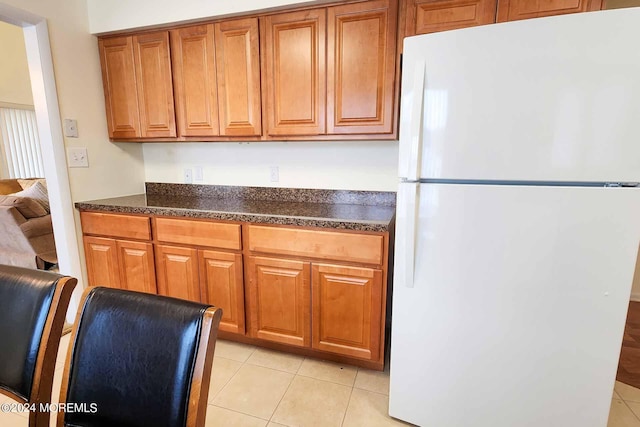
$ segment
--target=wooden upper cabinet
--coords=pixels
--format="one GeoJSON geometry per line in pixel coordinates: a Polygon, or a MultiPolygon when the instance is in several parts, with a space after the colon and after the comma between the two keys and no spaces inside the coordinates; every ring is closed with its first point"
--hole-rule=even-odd
{"type": "Polygon", "coordinates": [[[272,136],[285,135],[317,135],[326,133],[325,113],[326,107],[326,69],[325,65],[326,9],[316,9],[299,12],[287,13],[263,17],[260,23],[262,33],[263,71],[263,83],[264,89],[263,110],[266,115],[267,133],[272,136]]]}
{"type": "Polygon", "coordinates": [[[203,302],[221,308],[223,312],[219,330],[235,333],[244,334],[245,328],[244,293],[242,255],[208,250],[198,250],[200,266],[200,286],[203,302]]]}
{"type": "Polygon", "coordinates": [[[497,0],[409,0],[406,7],[405,20],[405,36],[410,36],[463,28],[494,23],[496,19],[497,0]]]}
{"type": "Polygon", "coordinates": [[[257,17],[244,19],[215,23],[215,32],[219,115],[220,127],[220,135],[227,136],[258,136],[262,134],[261,113],[259,40],[258,21],[257,17]]]}
{"type": "Polygon", "coordinates": [[[132,36],[103,39],[99,39],[99,50],[100,54],[109,136],[111,138],[137,138],[141,136],[137,94],[132,36]]]}
{"type": "Polygon", "coordinates": [[[118,258],[116,241],[113,239],[85,236],[84,239],[84,246],[89,286],[102,286],[114,288],[121,288],[118,262],[118,258]]]}
{"type": "Polygon", "coordinates": [[[313,339],[312,348],[375,361],[380,358],[382,302],[382,271],[376,269],[320,264],[313,264],[312,269],[312,309],[313,339]]]}
{"type": "Polygon", "coordinates": [[[171,30],[171,48],[178,129],[181,136],[219,136],[218,103],[215,56],[214,24],[210,24],[171,30]]]}
{"type": "Polygon", "coordinates": [[[169,46],[169,31],[160,32],[144,34],[133,36],[133,42],[140,118],[141,136],[147,138],[176,137],[176,131],[175,117],[169,46]]]}
{"type": "Polygon", "coordinates": [[[156,294],[156,281],[154,260],[153,253],[153,247],[152,243],[123,241],[117,240],[116,243],[118,252],[121,287],[127,290],[156,294]]]}
{"type": "Polygon", "coordinates": [[[391,133],[393,126],[394,85],[396,56],[397,8],[397,0],[386,0],[328,7],[327,50],[327,134],[358,134],[391,133]]]}
{"type": "Polygon", "coordinates": [[[308,262],[258,257],[249,257],[248,273],[249,277],[251,328],[251,333],[253,337],[301,347],[309,347],[311,342],[310,304],[310,270],[308,262]]]}
{"type": "Polygon", "coordinates": [[[501,22],[556,15],[598,10],[602,8],[602,0],[498,0],[498,6],[497,21],[501,22]]]}
{"type": "Polygon", "coordinates": [[[191,301],[200,302],[201,298],[199,285],[198,262],[197,250],[191,248],[162,245],[156,245],[156,260],[158,279],[158,294],[191,301]]]}

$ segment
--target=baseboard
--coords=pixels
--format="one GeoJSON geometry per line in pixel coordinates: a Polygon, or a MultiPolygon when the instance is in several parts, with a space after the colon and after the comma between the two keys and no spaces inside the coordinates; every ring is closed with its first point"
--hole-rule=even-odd
{"type": "Polygon", "coordinates": [[[640,292],[633,292],[635,293],[631,293],[630,300],[630,301],[639,302],[640,302],[640,292]]]}

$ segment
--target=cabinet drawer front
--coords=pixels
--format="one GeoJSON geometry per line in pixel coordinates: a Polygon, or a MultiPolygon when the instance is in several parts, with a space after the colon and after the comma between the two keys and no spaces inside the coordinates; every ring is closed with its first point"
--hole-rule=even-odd
{"type": "Polygon", "coordinates": [[[240,225],[236,224],[229,224],[213,222],[188,220],[167,218],[155,218],[156,237],[159,241],[211,247],[236,250],[241,250],[240,225]]]}
{"type": "Polygon", "coordinates": [[[269,227],[263,226],[249,226],[249,247],[250,251],[337,260],[381,265],[383,260],[383,236],[297,229],[269,227]]]}
{"type": "Polygon", "coordinates": [[[150,222],[148,217],[127,215],[108,214],[92,212],[80,212],[83,233],[90,234],[145,240],[151,240],[150,222]]]}

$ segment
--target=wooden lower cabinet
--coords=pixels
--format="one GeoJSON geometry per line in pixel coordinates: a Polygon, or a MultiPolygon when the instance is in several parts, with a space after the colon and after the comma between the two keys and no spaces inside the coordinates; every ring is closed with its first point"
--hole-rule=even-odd
{"type": "Polygon", "coordinates": [[[201,302],[199,283],[197,250],[191,248],[162,245],[156,245],[156,265],[158,276],[158,294],[197,302],[201,302]]]}
{"type": "Polygon", "coordinates": [[[156,284],[155,267],[153,257],[153,247],[151,243],[120,240],[86,236],[84,242],[89,286],[103,286],[150,293],[156,293],[156,284]]]}
{"type": "Polygon", "coordinates": [[[250,256],[248,266],[250,298],[251,337],[258,338],[300,347],[309,347],[311,342],[310,305],[310,263],[306,262],[250,256]]]}
{"type": "Polygon", "coordinates": [[[201,301],[222,308],[223,312],[219,328],[224,331],[241,334],[245,334],[245,321],[243,271],[242,255],[238,254],[207,250],[199,250],[200,277],[201,301]]]}
{"type": "Polygon", "coordinates": [[[224,338],[332,360],[377,369],[383,368],[388,248],[388,236],[381,233],[364,233],[228,222],[82,212],[84,242],[89,285],[110,287],[157,294],[216,306],[224,310],[220,325],[224,338]]]}
{"type": "Polygon", "coordinates": [[[120,265],[120,271],[121,285],[123,289],[134,291],[150,293],[156,294],[156,279],[153,255],[153,247],[151,243],[141,242],[126,241],[116,240],[120,265]]]}
{"type": "Polygon", "coordinates": [[[88,280],[90,286],[102,286],[114,288],[121,288],[117,245],[114,239],[84,236],[84,246],[86,261],[88,280]]]}
{"type": "Polygon", "coordinates": [[[382,286],[382,271],[378,269],[322,264],[312,264],[312,347],[319,350],[372,360],[378,360],[381,342],[382,286]]]}

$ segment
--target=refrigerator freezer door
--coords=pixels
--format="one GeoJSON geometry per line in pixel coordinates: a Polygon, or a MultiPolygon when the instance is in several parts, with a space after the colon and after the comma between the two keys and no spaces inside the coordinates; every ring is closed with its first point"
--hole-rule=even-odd
{"type": "MultiPolygon", "coordinates": [[[[402,268],[394,271],[391,358],[390,415],[421,426],[456,427],[564,427],[568,426],[605,427],[607,421],[640,238],[640,190],[633,189],[422,184],[420,188],[413,288],[403,283],[402,268]]],[[[396,247],[404,242],[403,225],[398,219],[396,247]]]]}
{"type": "Polygon", "coordinates": [[[640,56],[637,46],[640,35],[640,8],[634,8],[540,18],[405,38],[401,107],[399,176],[408,179],[407,165],[411,164],[415,105],[413,101],[420,96],[415,74],[420,62],[426,62],[422,127],[421,178],[441,179],[559,181],[640,181],[640,56]]]}

